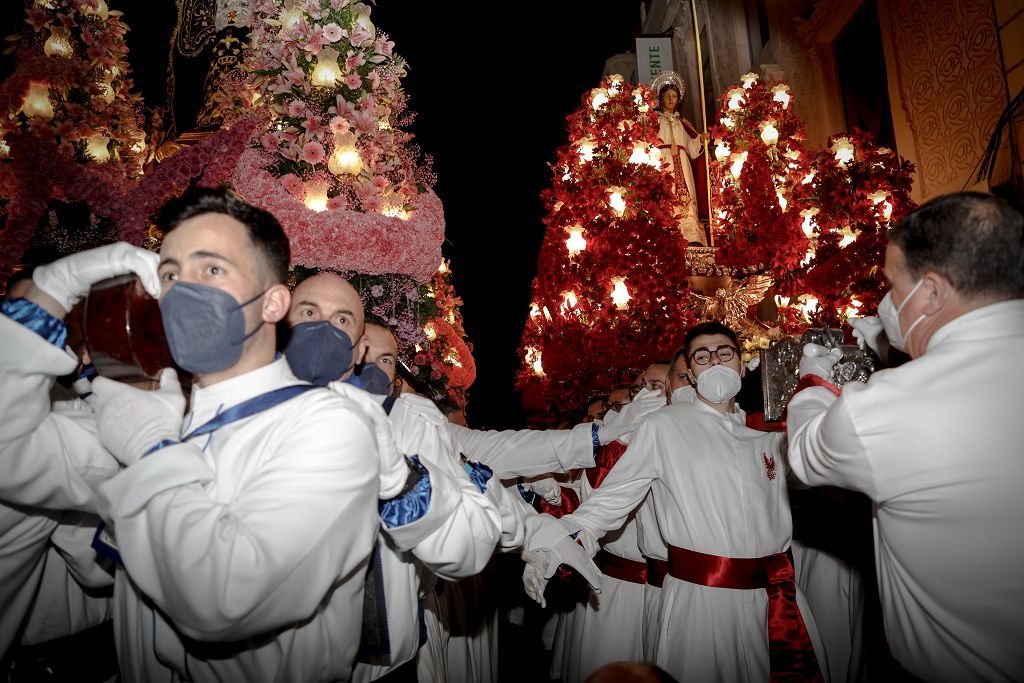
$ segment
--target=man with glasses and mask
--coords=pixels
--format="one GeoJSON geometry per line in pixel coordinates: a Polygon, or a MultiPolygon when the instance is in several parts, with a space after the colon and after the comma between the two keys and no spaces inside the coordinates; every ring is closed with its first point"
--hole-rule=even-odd
{"type": "Polygon", "coordinates": [[[356,404],[296,379],[284,359],[275,357],[276,323],[286,316],[291,296],[284,285],[290,256],[286,234],[273,216],[222,191],[197,190],[165,205],[158,223],[165,233],[157,268],[155,255],[121,244],[75,255],[38,272],[27,300],[51,314],[23,320],[39,329],[60,327],[54,322],[99,279],[134,270],[151,294],[157,294],[171,356],[194,380],[188,413],[174,370],[162,372],[157,390],[147,391],[99,377],[93,382],[94,435],[81,430],[59,450],[32,453],[60,471],[62,462],[100,447],[125,467],[104,483],[67,469],[66,497],[94,488],[92,503],[108,525],[95,547],[120,563],[115,579],[114,618],[121,677],[127,681],[336,680],[349,678],[357,649],[360,615],[350,606],[361,601],[366,568],[378,527],[378,445],[368,420],[356,404]]]}
{"type": "Polygon", "coordinates": [[[1003,200],[977,193],[959,193],[936,198],[907,215],[890,231],[884,269],[890,288],[878,310],[888,343],[912,357],[905,365],[874,374],[867,384],[849,383],[840,391],[828,382],[836,358],[820,347],[804,349],[801,388],[787,407],[791,466],[796,476],[810,485],[834,485],[863,492],[873,500],[879,589],[888,644],[896,659],[915,676],[927,680],[1024,680],[1024,574],[1024,543],[1020,542],[1024,508],[1020,487],[1024,477],[1024,430],[1019,395],[1024,379],[1024,217],[1003,200]]]}
{"type": "MultiPolygon", "coordinates": [[[[656,663],[679,680],[765,681],[782,675],[822,681],[817,654],[822,652],[815,627],[795,582],[789,551],[792,528],[780,436],[747,429],[742,411],[734,403],[743,372],[736,333],[719,322],[704,322],[690,329],[685,336],[689,378],[696,383],[697,400],[691,404],[678,402],[649,414],[633,435],[628,448],[604,480],[599,490],[573,513],[558,520],[562,533],[578,538],[591,553],[597,552],[595,540],[616,527],[649,495],[667,547],[668,571],[661,590],[660,617],[655,639],[656,663]]],[[[549,537],[528,538],[527,550],[542,550],[555,541],[549,537]]]]}

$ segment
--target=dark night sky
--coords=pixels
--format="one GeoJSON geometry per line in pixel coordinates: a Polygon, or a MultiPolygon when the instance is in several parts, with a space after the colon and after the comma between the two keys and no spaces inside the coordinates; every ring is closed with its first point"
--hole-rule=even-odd
{"type": "MultiPolygon", "coordinates": [[[[463,310],[468,335],[475,346],[478,379],[471,391],[469,418],[473,426],[510,427],[522,424],[521,404],[513,386],[519,339],[527,312],[529,292],[543,235],[541,191],[551,183],[548,166],[557,147],[565,143],[564,118],[577,106],[584,90],[598,84],[606,58],[630,48],[639,20],[639,2],[564,0],[537,5],[458,4],[459,12],[449,4],[382,0],[374,10],[374,22],[396,42],[396,51],[409,62],[410,72],[404,83],[418,117],[413,130],[423,151],[435,157],[436,189],[445,206],[448,239],[442,250],[452,261],[455,287],[465,302],[463,310]]],[[[168,44],[175,17],[174,3],[107,0],[110,6],[125,12],[134,78],[150,107],[163,105],[168,44]]],[[[15,2],[5,4],[0,20],[6,36],[23,15],[15,2]]],[[[0,74],[9,72],[6,59],[0,74]]]]}

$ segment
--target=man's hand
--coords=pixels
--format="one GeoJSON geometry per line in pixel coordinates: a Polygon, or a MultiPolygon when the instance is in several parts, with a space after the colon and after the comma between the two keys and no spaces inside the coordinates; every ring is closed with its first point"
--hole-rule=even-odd
{"type": "Polygon", "coordinates": [[[884,361],[887,357],[890,345],[879,317],[872,316],[870,317],[850,317],[847,321],[850,325],[861,349],[869,348],[873,351],[884,361]]]}
{"type": "MultiPolygon", "coordinates": [[[[666,398],[662,393],[649,390],[645,388],[639,392],[631,402],[622,408],[620,420],[622,424],[636,425],[648,414],[666,405],[666,398]]],[[[621,439],[625,442],[626,438],[621,439]]]]}
{"type": "Polygon", "coordinates": [[[119,275],[131,273],[137,274],[147,292],[154,297],[159,297],[160,285],[157,269],[159,259],[158,254],[121,242],[77,253],[37,268],[33,274],[33,282],[36,288],[63,308],[65,314],[83,297],[87,295],[92,285],[100,281],[119,275]]]}
{"type": "Polygon", "coordinates": [[[545,477],[540,479],[522,484],[527,491],[532,491],[543,498],[551,505],[558,505],[561,501],[561,487],[552,477],[545,477]]]}
{"type": "Polygon", "coordinates": [[[818,344],[808,343],[803,348],[803,357],[800,362],[799,369],[799,374],[801,378],[809,374],[815,375],[828,382],[832,382],[833,367],[838,363],[842,356],[842,350],[838,348],[829,349],[818,344]]]}
{"type": "Polygon", "coordinates": [[[598,439],[603,446],[617,440],[621,440],[626,436],[631,434],[636,428],[636,424],[626,423],[621,418],[613,424],[602,424],[598,429],[598,439]]]}
{"type": "Polygon", "coordinates": [[[185,406],[185,401],[175,370],[168,368],[162,371],[158,389],[151,391],[140,389],[102,377],[95,379],[92,384],[93,393],[89,401],[97,416],[98,431],[101,442],[122,465],[129,466],[136,462],[162,441],[179,441],[185,406]]]}

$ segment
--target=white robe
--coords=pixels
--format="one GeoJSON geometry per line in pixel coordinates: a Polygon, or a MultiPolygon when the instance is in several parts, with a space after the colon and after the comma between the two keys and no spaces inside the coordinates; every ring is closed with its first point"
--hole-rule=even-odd
{"type": "Polygon", "coordinates": [[[1024,380],[1024,300],[1015,300],[983,307],[953,320],[934,333],[923,356],[900,367],[875,373],[867,384],[847,384],[838,399],[825,388],[814,387],[799,392],[789,404],[790,461],[796,475],[810,485],[830,484],[864,492],[873,500],[877,575],[887,638],[894,657],[911,673],[926,680],[1024,680],[1024,541],[1024,498],[1020,490],[1024,477],[1024,431],[1020,395],[1024,380]]]}
{"type": "MultiPolygon", "coordinates": [[[[643,661],[642,646],[645,584],[633,583],[602,574],[600,593],[590,593],[587,600],[576,605],[574,612],[565,619],[563,628],[567,631],[560,674],[564,683],[577,683],[584,680],[597,669],[606,664],[618,661],[643,661]]],[[[638,531],[634,516],[630,515],[621,527],[605,535],[600,542],[604,550],[625,559],[644,562],[637,540],[638,531]]],[[[581,479],[580,499],[583,503],[598,491],[591,486],[589,478],[585,474],[581,479]]]]}
{"type": "MultiPolygon", "coordinates": [[[[781,448],[781,435],[762,433],[746,428],[742,411],[725,416],[700,402],[667,406],[647,416],[633,435],[629,447],[602,484],[600,490],[571,515],[561,518],[567,529],[581,529],[587,547],[609,530],[619,527],[650,491],[665,542],[674,546],[723,557],[756,558],[783,552],[790,546],[792,527],[781,448]],[[774,473],[765,464],[766,457],[774,460],[774,473]]],[[[768,598],[765,590],[738,590],[708,587],[679,580],[669,575],[663,586],[656,663],[680,680],[721,681],[764,681],[770,678],[767,621],[768,598]]],[[[827,677],[827,664],[812,617],[797,587],[797,600],[823,673],[827,677]]]]}
{"type": "Polygon", "coordinates": [[[594,465],[593,423],[581,423],[568,430],[521,430],[483,431],[452,425],[451,430],[462,450],[471,460],[478,461],[490,467],[497,477],[532,476],[594,465]]]}
{"type": "MultiPolygon", "coordinates": [[[[408,399],[399,397],[388,416],[399,451],[409,456],[416,455],[431,474],[431,507],[444,506],[451,509],[440,519],[434,510],[421,520],[385,531],[377,542],[380,549],[391,654],[368,662],[357,662],[352,680],[358,682],[375,680],[415,657],[420,648],[419,600],[432,590],[436,575],[444,579],[454,580],[480,573],[488,563],[501,533],[502,516],[491,496],[477,490],[456,456],[451,438],[447,432],[408,408],[408,399]]],[[[500,482],[492,477],[487,488],[501,488],[500,482]]],[[[443,415],[438,411],[436,420],[444,422],[443,415]]]]}
{"type": "Polygon", "coordinates": [[[115,474],[120,466],[97,442],[94,418],[82,401],[51,403],[50,393],[55,377],[72,372],[79,362],[73,355],[49,343],[37,334],[5,316],[0,317],[0,487],[0,511],[0,654],[6,651],[32,607],[42,577],[52,534],[57,528],[61,509],[96,510],[96,495],[93,486],[115,474]],[[53,507],[53,513],[33,506],[53,507]]]}
{"type": "MultiPolygon", "coordinates": [[[[379,525],[377,510],[378,468],[375,442],[366,417],[351,403],[325,389],[315,389],[202,437],[155,452],[100,486],[102,516],[111,522],[126,570],[117,572],[115,588],[115,630],[122,678],[126,680],[167,680],[174,672],[195,681],[332,681],[349,679],[360,637],[364,575],[379,525]]],[[[300,384],[282,358],[256,370],[205,388],[194,386],[183,432],[203,424],[224,408],[284,386],[300,384]]]]}

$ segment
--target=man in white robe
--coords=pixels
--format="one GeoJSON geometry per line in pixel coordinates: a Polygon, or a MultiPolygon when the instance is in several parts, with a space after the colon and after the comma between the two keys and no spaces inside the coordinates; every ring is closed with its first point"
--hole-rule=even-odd
{"type": "MultiPolygon", "coordinates": [[[[385,533],[377,538],[375,561],[379,563],[368,579],[381,583],[373,589],[374,603],[365,615],[375,622],[362,624],[382,637],[371,642],[365,638],[353,675],[354,681],[415,679],[417,653],[422,643],[421,605],[424,595],[432,589],[436,575],[451,580],[479,573],[488,562],[501,532],[502,517],[496,504],[474,484],[454,453],[445,418],[432,403],[415,395],[391,396],[398,354],[397,343],[389,329],[367,322],[359,295],[347,281],[331,273],[320,273],[300,283],[293,293],[293,305],[287,320],[293,327],[308,323],[314,327],[300,333],[306,342],[288,345],[284,352],[294,368],[312,381],[350,378],[357,363],[368,392],[335,380],[327,386],[363,403],[365,411],[387,421],[399,452],[414,457],[430,471],[429,514],[423,518],[403,519],[399,525],[388,525],[389,517],[384,511],[385,533]],[[347,362],[330,367],[332,345],[349,344],[347,362]],[[302,352],[312,358],[295,357],[302,352]]],[[[476,477],[486,483],[485,472],[476,477]]]]}
{"type": "MultiPolygon", "coordinates": [[[[288,261],[287,238],[273,217],[220,192],[205,191],[186,197],[163,217],[167,233],[160,254],[161,305],[172,353],[179,364],[196,374],[189,415],[183,420],[184,401],[172,372],[162,373],[159,391],[144,391],[99,378],[93,385],[99,440],[57,441],[60,452],[49,453],[54,471],[66,475],[59,496],[89,498],[90,482],[60,462],[101,447],[127,468],[93,490],[92,499],[113,533],[103,547],[119,554],[125,570],[118,570],[115,587],[115,623],[121,673],[126,680],[166,680],[176,675],[191,680],[348,680],[357,646],[360,614],[350,607],[361,600],[366,566],[378,528],[379,464],[372,426],[355,404],[323,389],[306,390],[282,359],[275,359],[275,323],[285,317],[291,297],[284,285],[288,261]],[[260,410],[241,410],[250,398],[260,410]]],[[[97,280],[112,274],[92,266],[114,250],[86,259],[78,254],[40,278],[27,298],[57,318],[97,280]]],[[[20,436],[49,437],[49,406],[33,406],[20,436]]],[[[144,282],[152,283],[155,272],[139,272],[144,282]]],[[[25,449],[13,448],[15,457],[26,457],[25,449]]]]}
{"type": "MultiPolygon", "coordinates": [[[[560,519],[564,533],[574,534],[593,553],[595,540],[620,525],[650,492],[661,531],[668,546],[669,572],[662,589],[656,663],[680,680],[725,681],[766,681],[770,675],[794,674],[810,680],[822,680],[818,662],[823,656],[812,619],[793,580],[793,569],[788,557],[792,526],[786,488],[781,436],[748,430],[733,398],[740,388],[741,369],[736,335],[719,323],[704,323],[691,329],[686,336],[690,377],[697,385],[698,401],[671,405],[649,415],[634,433],[627,450],[601,485],[601,489],[574,513],[560,519]]],[[[527,549],[542,552],[553,540],[544,533],[528,540],[527,549]]]]}
{"type": "Polygon", "coordinates": [[[899,367],[878,372],[865,384],[846,384],[841,392],[816,376],[828,376],[835,358],[812,348],[803,362],[803,386],[789,404],[790,463],[796,475],[810,485],[830,484],[860,491],[873,499],[877,574],[887,640],[895,658],[916,677],[936,681],[1024,680],[1024,573],[1024,545],[1021,541],[1024,424],[1019,397],[1024,380],[1024,217],[1001,200],[969,192],[937,198],[904,218],[890,233],[884,269],[891,289],[879,309],[888,342],[914,359],[899,367]]]}

